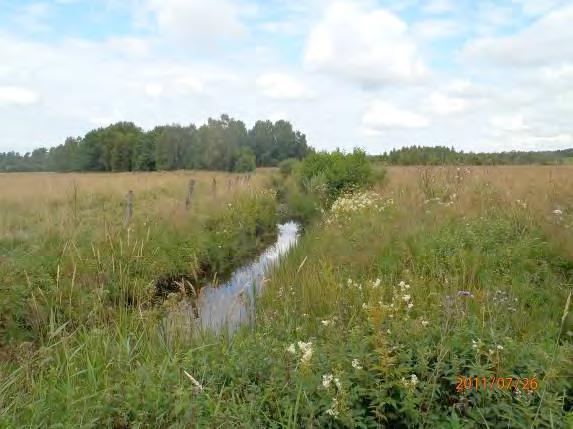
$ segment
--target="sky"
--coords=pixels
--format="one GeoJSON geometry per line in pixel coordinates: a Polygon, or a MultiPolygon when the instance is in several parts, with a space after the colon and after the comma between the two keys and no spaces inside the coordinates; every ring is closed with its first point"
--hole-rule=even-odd
{"type": "Polygon", "coordinates": [[[349,1],[301,0],[54,0],[50,1],[0,0],[0,151],[24,151],[61,144],[67,136],[81,136],[91,129],[119,121],[132,121],[145,129],[167,123],[198,124],[225,112],[251,126],[259,119],[286,119],[306,134],[310,146],[327,150],[360,147],[373,154],[408,145],[444,145],[467,151],[539,150],[573,148],[573,1],[555,0],[357,0],[349,1]]]}

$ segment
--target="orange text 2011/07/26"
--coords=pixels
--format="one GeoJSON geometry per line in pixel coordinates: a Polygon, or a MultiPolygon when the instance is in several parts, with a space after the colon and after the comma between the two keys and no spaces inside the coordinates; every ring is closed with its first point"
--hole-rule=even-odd
{"type": "Polygon", "coordinates": [[[474,377],[458,376],[456,380],[456,390],[459,392],[473,390],[510,390],[514,389],[527,390],[537,390],[539,387],[536,377],[527,378],[509,377],[500,377],[496,376],[486,377],[474,377]]]}

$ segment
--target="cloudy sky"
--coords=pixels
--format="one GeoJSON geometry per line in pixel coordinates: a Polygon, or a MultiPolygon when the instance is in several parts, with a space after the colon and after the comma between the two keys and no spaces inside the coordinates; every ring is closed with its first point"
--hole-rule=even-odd
{"type": "Polygon", "coordinates": [[[0,0],[0,151],[13,150],[22,151],[61,143],[65,137],[82,135],[89,129],[122,120],[133,121],[146,129],[163,123],[201,124],[209,117],[227,113],[252,125],[255,120],[286,118],[308,135],[309,144],[320,149],[364,147],[371,154],[410,144],[453,146],[465,150],[555,149],[573,147],[573,1],[553,0],[388,0],[329,1],[325,0],[56,0],[48,1],[0,0]]]}

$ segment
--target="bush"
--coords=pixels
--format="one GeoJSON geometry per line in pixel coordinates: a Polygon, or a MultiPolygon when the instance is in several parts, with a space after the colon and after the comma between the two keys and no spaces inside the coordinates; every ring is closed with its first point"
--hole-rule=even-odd
{"type": "Polygon", "coordinates": [[[320,181],[323,185],[327,204],[331,203],[344,192],[352,191],[364,188],[371,184],[374,178],[372,166],[366,156],[365,152],[359,149],[355,149],[352,154],[346,154],[338,150],[332,153],[323,152],[315,153],[303,160],[297,169],[296,173],[298,182],[301,187],[306,188],[310,186],[316,191],[316,184],[320,181]]]}
{"type": "Polygon", "coordinates": [[[279,170],[284,176],[287,176],[291,174],[298,163],[298,160],[294,158],[289,158],[282,161],[278,164],[279,170]]]}
{"type": "Polygon", "coordinates": [[[242,173],[254,171],[256,168],[256,159],[254,153],[249,149],[242,149],[239,153],[237,160],[236,160],[234,168],[235,172],[242,173]]]}

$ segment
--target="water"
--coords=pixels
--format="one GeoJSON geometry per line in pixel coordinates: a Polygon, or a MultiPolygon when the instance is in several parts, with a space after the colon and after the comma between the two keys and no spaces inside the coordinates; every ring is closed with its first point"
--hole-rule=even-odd
{"type": "Polygon", "coordinates": [[[201,289],[194,303],[187,300],[180,302],[177,307],[171,310],[166,318],[167,323],[171,332],[175,331],[179,333],[198,329],[217,332],[227,329],[232,332],[243,323],[248,322],[253,315],[254,309],[252,303],[256,294],[260,292],[264,286],[265,275],[273,265],[277,263],[281,255],[285,254],[298,241],[300,226],[293,221],[278,225],[278,236],[276,242],[265,250],[255,261],[234,271],[228,281],[218,286],[208,285],[201,289]]]}

